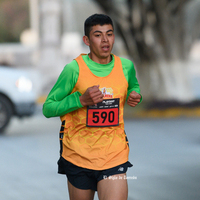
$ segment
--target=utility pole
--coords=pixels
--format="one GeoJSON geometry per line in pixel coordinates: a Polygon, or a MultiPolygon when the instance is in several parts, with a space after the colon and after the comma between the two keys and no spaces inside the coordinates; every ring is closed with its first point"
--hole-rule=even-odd
{"type": "Polygon", "coordinates": [[[39,34],[39,11],[38,4],[38,0],[29,0],[29,4],[30,16],[30,26],[31,30],[35,31],[37,34],[38,36],[39,34]]]}
{"type": "Polygon", "coordinates": [[[45,89],[49,90],[48,86],[49,87],[52,87],[52,84],[54,84],[64,65],[63,59],[61,55],[61,11],[61,0],[40,0],[38,5],[39,5],[40,20],[39,21],[39,61],[38,66],[44,78],[43,83],[45,89]]]}

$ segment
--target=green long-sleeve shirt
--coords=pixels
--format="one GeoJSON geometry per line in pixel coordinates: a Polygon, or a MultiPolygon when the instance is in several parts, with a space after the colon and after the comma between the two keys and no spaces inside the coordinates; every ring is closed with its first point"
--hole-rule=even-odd
{"type": "MultiPolygon", "coordinates": [[[[79,67],[77,62],[74,60],[66,65],[60,75],[57,81],[51,90],[43,106],[43,113],[47,118],[52,117],[61,116],[68,113],[73,111],[82,107],[79,97],[81,96],[80,92],[71,93],[78,79],[79,73],[79,67]]],[[[136,75],[135,69],[133,64],[130,60],[120,57],[122,64],[124,74],[126,79],[128,83],[128,87],[127,98],[131,92],[134,91],[140,94],[140,88],[137,80],[136,75]]],[[[82,55],[83,59],[93,74],[100,77],[104,77],[108,75],[112,70],[114,66],[114,55],[111,62],[107,64],[101,64],[97,63],[90,59],[88,55],[82,55]]]]}

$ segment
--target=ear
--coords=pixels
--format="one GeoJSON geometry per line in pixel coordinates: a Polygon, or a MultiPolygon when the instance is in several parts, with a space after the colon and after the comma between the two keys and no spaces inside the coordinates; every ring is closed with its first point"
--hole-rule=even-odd
{"type": "Polygon", "coordinates": [[[87,36],[83,36],[83,41],[88,47],[90,45],[89,38],[87,36]]]}

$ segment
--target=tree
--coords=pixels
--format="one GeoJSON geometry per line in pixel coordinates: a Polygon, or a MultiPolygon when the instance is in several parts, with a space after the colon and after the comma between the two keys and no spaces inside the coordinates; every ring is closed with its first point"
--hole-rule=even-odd
{"type": "Polygon", "coordinates": [[[196,16],[194,26],[189,32],[187,28],[187,6],[194,1],[190,0],[125,0],[123,2],[112,0],[93,0],[102,8],[105,13],[109,14],[114,21],[116,29],[124,42],[125,46],[130,57],[136,65],[143,95],[147,99],[185,101],[189,101],[193,99],[193,95],[190,91],[190,82],[187,76],[187,66],[188,54],[194,41],[198,36],[196,27],[199,27],[200,23],[200,15],[196,16]]]}
{"type": "Polygon", "coordinates": [[[7,42],[19,42],[20,40],[20,35],[23,30],[29,27],[29,1],[27,0],[17,0],[19,1],[13,0],[0,0],[0,43],[7,42]]]}

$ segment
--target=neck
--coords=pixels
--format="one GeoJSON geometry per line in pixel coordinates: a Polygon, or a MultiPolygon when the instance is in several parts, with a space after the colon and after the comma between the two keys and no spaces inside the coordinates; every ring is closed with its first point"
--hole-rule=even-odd
{"type": "Polygon", "coordinates": [[[111,55],[107,57],[104,58],[104,57],[101,58],[97,57],[94,55],[90,53],[89,56],[90,59],[97,63],[102,64],[108,64],[110,61],[111,63],[112,57],[111,55]]]}

